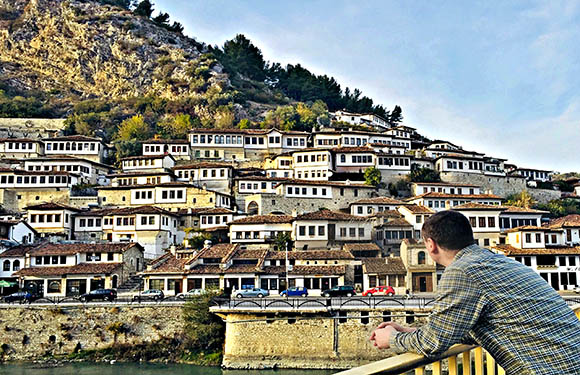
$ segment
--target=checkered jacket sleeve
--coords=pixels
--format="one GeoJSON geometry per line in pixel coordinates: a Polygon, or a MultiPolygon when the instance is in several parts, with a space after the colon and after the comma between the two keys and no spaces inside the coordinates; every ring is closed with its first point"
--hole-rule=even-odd
{"type": "Polygon", "coordinates": [[[434,303],[433,311],[428,320],[427,324],[413,332],[407,333],[399,332],[391,336],[390,345],[395,352],[405,352],[409,351],[418,353],[428,357],[434,357],[441,354],[454,344],[461,343],[475,344],[469,332],[477,321],[486,307],[486,301],[480,287],[464,273],[461,269],[449,267],[443,274],[438,287],[438,296],[434,303]]]}

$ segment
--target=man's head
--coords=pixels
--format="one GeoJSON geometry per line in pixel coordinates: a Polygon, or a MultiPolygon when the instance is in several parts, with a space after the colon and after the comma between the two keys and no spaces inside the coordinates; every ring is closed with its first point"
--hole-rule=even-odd
{"type": "Polygon", "coordinates": [[[460,213],[455,211],[448,210],[437,213],[426,220],[422,228],[422,236],[429,254],[436,262],[447,266],[450,260],[452,260],[458,251],[470,245],[474,244],[474,239],[472,229],[470,224],[466,217],[460,213]]]}

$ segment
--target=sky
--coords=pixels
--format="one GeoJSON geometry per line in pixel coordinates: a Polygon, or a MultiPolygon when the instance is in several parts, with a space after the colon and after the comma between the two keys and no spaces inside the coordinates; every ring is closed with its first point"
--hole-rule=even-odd
{"type": "Polygon", "coordinates": [[[399,104],[403,108],[404,124],[416,128],[418,132],[432,139],[444,139],[472,150],[507,159],[520,167],[547,169],[561,172],[580,171],[580,2],[551,0],[547,1],[385,1],[300,0],[286,1],[256,0],[250,1],[230,0],[156,0],[155,11],[169,12],[171,19],[183,23],[186,34],[208,44],[221,45],[241,32],[261,49],[266,60],[283,64],[301,64],[314,73],[334,76],[342,87],[358,88],[367,96],[389,109],[399,104]]]}

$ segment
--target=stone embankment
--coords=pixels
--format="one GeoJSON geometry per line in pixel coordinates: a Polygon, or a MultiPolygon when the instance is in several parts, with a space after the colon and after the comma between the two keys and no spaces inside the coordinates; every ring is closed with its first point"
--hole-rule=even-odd
{"type": "Polygon", "coordinates": [[[53,307],[13,306],[6,308],[0,308],[0,353],[4,361],[28,361],[46,358],[63,356],[79,352],[106,349],[116,345],[125,345],[134,346],[153,343],[173,338],[183,332],[182,306],[134,306],[120,307],[116,306],[90,307],[53,307]]]}

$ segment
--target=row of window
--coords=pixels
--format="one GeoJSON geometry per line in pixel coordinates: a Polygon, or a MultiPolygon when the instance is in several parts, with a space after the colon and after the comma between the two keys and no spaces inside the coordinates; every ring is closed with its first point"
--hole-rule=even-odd
{"type": "Polygon", "coordinates": [[[133,167],[156,166],[159,159],[151,159],[145,158],[147,159],[140,159],[124,160],[123,163],[123,167],[133,167]]]}
{"type": "Polygon", "coordinates": [[[183,199],[184,195],[184,191],[181,189],[173,189],[169,190],[162,190],[161,195],[162,199],[165,200],[170,199],[168,200],[179,199],[183,199]]]}
{"type": "MultiPolygon", "coordinates": [[[[357,237],[357,228],[352,227],[348,228],[343,227],[339,228],[340,237],[344,238],[349,237],[353,238],[357,237]]],[[[358,237],[364,237],[365,235],[365,228],[358,228],[358,237]]]]}
{"type": "MultiPolygon", "coordinates": [[[[422,191],[423,193],[434,192],[463,195],[461,194],[464,194],[464,192],[463,188],[458,187],[457,189],[455,188],[449,188],[448,192],[446,191],[447,189],[439,187],[440,188],[430,187],[423,187],[422,191]]],[[[468,188],[465,189],[465,194],[473,195],[475,195],[475,189],[473,188],[466,189],[468,188]]]]}
{"type": "Polygon", "coordinates": [[[317,227],[313,225],[309,226],[300,226],[298,227],[299,231],[299,236],[306,236],[306,232],[308,227],[308,236],[315,236],[317,232],[319,237],[320,236],[325,236],[326,225],[319,225],[318,227],[318,231],[315,231],[317,227]]]}
{"type": "Polygon", "coordinates": [[[5,175],[0,176],[0,184],[14,184],[16,180],[16,184],[53,184],[63,184],[67,185],[71,182],[71,178],[68,176],[23,176],[5,175]]]}
{"type": "MultiPolygon", "coordinates": [[[[154,153],[161,153],[165,151],[165,146],[156,145],[154,146],[145,145],[144,148],[144,152],[149,153],[149,152],[154,153]],[[163,150],[162,152],[162,148],[163,146],[163,150]]],[[[175,154],[178,153],[187,153],[188,151],[188,147],[190,146],[178,145],[174,145],[170,147],[170,152],[175,154]]]]}
{"type": "Polygon", "coordinates": [[[327,170],[311,170],[307,171],[297,171],[297,179],[306,179],[313,178],[311,179],[318,178],[326,178],[327,176],[327,170]]]}
{"type": "Polygon", "coordinates": [[[63,265],[67,263],[65,254],[60,256],[36,256],[35,259],[35,265],[63,265]]]}
{"type": "Polygon", "coordinates": [[[378,164],[381,165],[394,166],[392,165],[399,166],[408,166],[410,165],[409,158],[386,157],[385,157],[379,157],[378,160],[378,164]]]}
{"type": "Polygon", "coordinates": [[[79,171],[87,174],[90,173],[90,168],[84,166],[78,165],[51,165],[53,166],[45,165],[46,166],[37,165],[35,166],[29,165],[27,169],[29,171],[58,171],[77,172],[79,171]]]}
{"type": "Polygon", "coordinates": [[[328,189],[327,188],[307,187],[298,187],[288,186],[286,190],[287,194],[287,195],[302,196],[312,196],[327,197],[327,193],[328,189]]]}
{"type": "Polygon", "coordinates": [[[203,135],[192,135],[192,144],[211,144],[213,141],[215,139],[215,144],[237,144],[242,145],[242,135],[216,135],[215,137],[212,135],[207,135],[201,134],[203,135]]]}
{"type": "MultiPolygon", "coordinates": [[[[481,162],[476,162],[468,161],[470,162],[465,162],[465,163],[469,170],[483,170],[483,163],[481,162]]],[[[460,162],[454,161],[447,161],[447,169],[464,169],[464,162],[458,161],[460,162]]]]}
{"type": "Polygon", "coordinates": [[[78,222],[79,224],[79,228],[90,227],[101,227],[102,219],[101,221],[101,218],[92,219],[94,218],[89,218],[87,219],[79,219],[78,222]]]}
{"type": "MultiPolygon", "coordinates": [[[[351,163],[356,164],[370,164],[374,163],[372,155],[351,155],[351,163]]],[[[344,154],[340,154],[340,162],[342,163],[346,163],[346,155],[344,154]]]]}
{"type": "Polygon", "coordinates": [[[29,150],[33,150],[34,148],[34,143],[30,142],[7,142],[7,150],[13,151],[14,150],[22,150],[24,151],[29,150]]]}
{"type": "Polygon", "coordinates": [[[202,215],[201,218],[201,224],[206,225],[214,225],[214,221],[216,225],[225,224],[229,221],[227,215],[219,216],[213,216],[207,215],[209,216],[202,215]]]}
{"type": "Polygon", "coordinates": [[[152,200],[153,198],[153,191],[149,190],[147,191],[135,191],[134,194],[135,200],[152,200]]]}
{"type": "Polygon", "coordinates": [[[99,149],[100,147],[97,142],[84,143],[82,142],[56,142],[52,143],[46,143],[46,150],[49,151],[94,151],[99,149]]]}
{"type": "Polygon", "coordinates": [[[496,224],[495,217],[469,217],[470,225],[471,223],[472,228],[478,228],[476,227],[483,228],[495,228],[496,224]]]}
{"type": "MultiPolygon", "coordinates": [[[[30,222],[33,223],[60,223],[61,221],[61,214],[33,214],[28,216],[30,216],[30,222]]],[[[69,214],[65,214],[65,222],[68,223],[69,214]]]]}
{"type": "Polygon", "coordinates": [[[376,239],[380,241],[384,239],[385,240],[401,240],[406,238],[408,239],[412,239],[413,237],[413,231],[409,230],[408,231],[400,230],[378,230],[376,233],[376,239]]]}
{"type": "Polygon", "coordinates": [[[327,154],[325,153],[317,153],[315,154],[297,155],[296,160],[297,160],[297,164],[300,163],[324,162],[328,161],[327,160],[327,154]]]}
{"type": "Polygon", "coordinates": [[[9,260],[5,260],[3,263],[3,271],[6,272],[10,271],[12,265],[12,271],[16,271],[20,270],[20,260],[14,260],[11,266],[11,262],[9,260]]]}
{"type": "MultiPolygon", "coordinates": [[[[263,182],[257,183],[259,182],[247,183],[241,182],[239,185],[239,190],[242,191],[248,190],[253,191],[265,190],[269,187],[267,187],[268,183],[267,182],[263,182]]],[[[277,183],[275,182],[270,182],[271,189],[274,189],[277,183]]]]}

